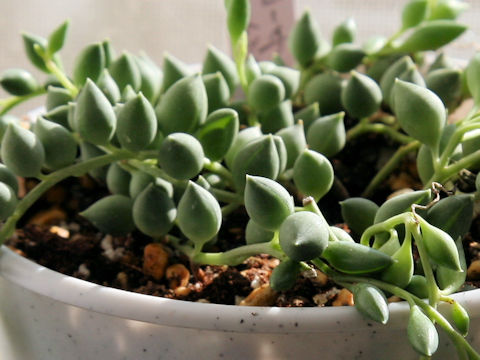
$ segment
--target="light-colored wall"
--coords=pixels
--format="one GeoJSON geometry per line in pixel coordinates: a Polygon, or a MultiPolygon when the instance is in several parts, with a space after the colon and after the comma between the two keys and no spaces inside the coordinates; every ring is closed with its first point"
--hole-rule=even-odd
{"type": "MultiPolygon", "coordinates": [[[[35,71],[23,55],[22,41],[18,33],[25,31],[45,36],[66,18],[71,18],[71,27],[68,41],[62,53],[67,70],[71,69],[75,54],[85,45],[109,37],[118,51],[125,49],[134,53],[145,50],[157,63],[161,64],[163,52],[167,50],[184,61],[191,63],[200,62],[204,57],[206,45],[211,43],[224,51],[229,51],[223,6],[224,0],[34,0],[0,0],[0,71],[10,67],[21,67],[35,71]]],[[[302,8],[309,7],[319,22],[322,32],[329,37],[334,26],[349,16],[353,16],[358,24],[359,42],[375,34],[391,34],[398,28],[400,21],[400,9],[406,0],[288,0],[296,2],[299,16],[302,8]]],[[[477,20],[480,14],[480,1],[470,0],[470,9],[462,16],[462,20],[472,28],[453,49],[448,51],[455,56],[469,58],[479,46],[475,43],[480,42],[480,24],[477,20]]]]}

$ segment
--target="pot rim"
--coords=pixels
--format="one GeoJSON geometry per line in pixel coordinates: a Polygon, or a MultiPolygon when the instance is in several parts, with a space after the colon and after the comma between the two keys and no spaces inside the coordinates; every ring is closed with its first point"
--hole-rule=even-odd
{"type": "MultiPolygon", "coordinates": [[[[10,282],[27,290],[63,303],[102,314],[166,326],[232,332],[277,333],[292,333],[350,331],[365,329],[382,328],[383,326],[363,318],[354,307],[296,308],[262,307],[250,307],[190,302],[146,295],[103,286],[69,276],[53,271],[17,254],[6,246],[2,246],[0,252],[0,276],[10,282]]],[[[472,318],[480,317],[480,289],[455,294],[451,296],[464,305],[472,318]]],[[[403,302],[389,304],[390,312],[389,328],[405,327],[408,319],[408,303],[403,302]]],[[[442,310],[446,311],[447,303],[442,310]]]]}

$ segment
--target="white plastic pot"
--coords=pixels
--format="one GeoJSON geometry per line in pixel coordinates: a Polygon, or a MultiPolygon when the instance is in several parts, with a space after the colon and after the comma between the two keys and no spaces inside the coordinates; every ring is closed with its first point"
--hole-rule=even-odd
{"type": "MultiPolygon", "coordinates": [[[[138,294],[97,285],[52,271],[36,264],[3,247],[0,253],[0,311],[2,319],[0,332],[4,337],[0,356],[2,360],[44,360],[97,359],[101,360],[188,359],[276,359],[419,359],[408,343],[405,329],[408,313],[406,303],[390,304],[391,316],[389,324],[384,326],[364,320],[353,307],[307,308],[244,307],[186,302],[138,294]]],[[[471,329],[469,337],[476,348],[480,348],[480,289],[455,295],[471,314],[471,329]]],[[[455,352],[452,344],[440,330],[441,342],[436,359],[455,359],[455,352]]]]}

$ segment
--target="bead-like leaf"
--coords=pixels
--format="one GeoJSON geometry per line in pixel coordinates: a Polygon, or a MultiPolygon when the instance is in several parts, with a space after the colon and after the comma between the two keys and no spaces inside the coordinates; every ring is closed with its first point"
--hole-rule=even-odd
{"type": "Polygon", "coordinates": [[[463,1],[455,0],[438,0],[437,4],[433,9],[430,15],[430,19],[449,19],[454,20],[462,13],[469,8],[469,4],[463,1]]]}
{"type": "Polygon", "coordinates": [[[122,168],[121,166],[116,163],[112,163],[108,169],[106,180],[107,186],[109,190],[112,194],[129,195],[129,191],[130,181],[132,177],[130,173],[122,168]]]}
{"type": "Polygon", "coordinates": [[[259,126],[252,127],[246,128],[240,131],[234,142],[226,154],[225,159],[227,166],[232,170],[233,163],[236,156],[238,152],[244,148],[246,144],[255,139],[262,137],[262,133],[259,126]]]}
{"type": "Polygon", "coordinates": [[[177,218],[177,222],[180,229],[189,239],[195,242],[197,246],[201,246],[214,237],[220,229],[222,218],[220,206],[215,198],[206,190],[200,186],[190,181],[178,205],[177,218]]]}
{"type": "Polygon", "coordinates": [[[277,77],[281,80],[284,86],[285,90],[285,98],[288,99],[292,97],[297,91],[299,86],[300,80],[300,71],[287,67],[283,66],[276,66],[267,73],[277,77]]]}
{"type": "Polygon", "coordinates": [[[436,264],[455,270],[460,271],[462,270],[459,257],[458,251],[454,241],[449,234],[425,221],[421,216],[416,216],[419,221],[424,245],[430,259],[436,264]]]}
{"type": "Polygon", "coordinates": [[[315,102],[311,104],[298,111],[294,114],[294,118],[297,123],[300,120],[302,120],[305,133],[307,133],[310,126],[314,121],[320,117],[320,113],[319,106],[318,102],[315,102]]]}
{"type": "Polygon", "coordinates": [[[333,167],[327,158],[321,154],[313,150],[305,149],[298,157],[294,164],[293,171],[293,179],[296,186],[303,194],[314,197],[316,201],[323,197],[330,189],[333,183],[334,176],[333,171],[333,167]]]}
{"type": "Polygon", "coordinates": [[[415,305],[411,307],[407,330],[408,339],[415,350],[422,355],[427,356],[432,356],[438,348],[438,334],[433,323],[421,310],[418,306],[415,305]]]}
{"type": "Polygon", "coordinates": [[[4,163],[15,175],[23,177],[34,177],[39,175],[45,159],[45,152],[39,138],[33,133],[19,126],[20,125],[9,124],[6,132],[3,138],[1,149],[1,156],[4,163]]]}
{"type": "Polygon", "coordinates": [[[392,256],[392,258],[395,262],[389,267],[382,271],[381,279],[386,282],[393,284],[401,288],[405,288],[410,282],[413,275],[414,269],[414,262],[412,253],[411,236],[407,236],[403,242],[401,246],[392,256]]]}
{"type": "Polygon", "coordinates": [[[382,99],[382,93],[380,88],[374,80],[367,76],[353,71],[351,77],[342,91],[341,97],[342,103],[348,113],[352,116],[360,119],[371,115],[379,109],[382,99]]]}
{"type": "Polygon", "coordinates": [[[344,82],[342,78],[336,74],[327,72],[315,76],[309,81],[305,87],[304,97],[306,105],[308,105],[318,101],[320,113],[323,115],[331,114],[339,112],[343,110],[341,102],[341,94],[344,82]]]}
{"type": "Polygon", "coordinates": [[[407,291],[422,299],[424,299],[428,298],[428,286],[427,281],[425,277],[421,275],[413,275],[411,280],[409,284],[406,288],[407,291]]]}
{"type": "Polygon", "coordinates": [[[168,53],[164,53],[163,70],[164,75],[162,85],[162,93],[166,92],[170,87],[172,85],[179,80],[192,74],[192,72],[188,65],[172,55],[168,53]]]}
{"type": "Polygon", "coordinates": [[[246,31],[250,20],[250,2],[247,0],[226,0],[225,4],[227,12],[227,24],[231,39],[235,44],[244,31],[246,31]]]}
{"type": "MultiPolygon", "coordinates": [[[[336,226],[330,226],[330,228],[331,232],[335,235],[336,239],[340,241],[354,242],[353,238],[344,230],[343,229],[336,226]]],[[[331,236],[329,240],[332,241],[332,240],[331,236]]]]}
{"type": "Polygon", "coordinates": [[[344,241],[335,241],[330,243],[321,256],[326,259],[333,268],[348,274],[365,274],[381,270],[389,266],[393,263],[393,259],[384,253],[366,246],[356,243],[344,241]]]}
{"type": "Polygon", "coordinates": [[[298,123],[284,128],[277,132],[276,135],[281,137],[285,145],[287,152],[287,159],[286,168],[288,169],[292,168],[295,162],[298,157],[303,151],[307,147],[305,135],[303,125],[303,121],[298,123]]]}
{"type": "Polygon", "coordinates": [[[28,72],[22,69],[8,69],[1,74],[0,81],[0,86],[7,92],[13,95],[20,96],[31,94],[39,88],[38,84],[34,77],[28,72]]]}
{"type": "Polygon", "coordinates": [[[355,308],[363,315],[367,318],[383,324],[387,324],[389,317],[389,312],[387,300],[383,292],[376,287],[366,284],[360,283],[354,286],[354,298],[355,308]]]}
{"type": "Polygon", "coordinates": [[[118,86],[115,81],[111,76],[107,69],[104,69],[98,80],[97,85],[102,91],[108,99],[112,105],[114,105],[119,102],[121,98],[121,94],[118,86]]]}
{"type": "Polygon", "coordinates": [[[85,140],[97,145],[105,145],[112,137],[114,133],[116,125],[116,117],[110,102],[97,86],[89,79],[88,79],[84,87],[78,96],[77,105],[74,114],[74,121],[76,129],[85,140]]]}
{"type": "Polygon", "coordinates": [[[405,5],[402,11],[402,28],[407,29],[416,26],[426,19],[429,9],[427,0],[412,0],[405,5]]]}
{"type": "Polygon", "coordinates": [[[166,137],[162,144],[158,157],[159,164],[168,175],[179,180],[185,180],[190,179],[197,175],[203,167],[204,155],[202,146],[198,140],[189,134],[183,133],[173,133],[166,137]]]}
{"type": "Polygon", "coordinates": [[[132,54],[124,53],[109,65],[109,72],[116,82],[121,92],[127,85],[131,85],[135,91],[139,91],[141,86],[141,74],[135,59],[132,54]]]}
{"type": "Polygon", "coordinates": [[[455,326],[460,332],[464,337],[468,334],[470,322],[469,314],[468,313],[463,306],[462,306],[456,301],[455,301],[452,306],[452,310],[451,311],[453,322],[455,326]]]}
{"type": "Polygon", "coordinates": [[[230,57],[216,48],[210,45],[208,49],[207,54],[204,60],[203,65],[202,74],[210,74],[218,72],[222,74],[228,85],[230,94],[233,94],[239,82],[235,64],[230,57]]]}
{"type": "Polygon", "coordinates": [[[160,127],[163,133],[167,135],[174,132],[184,132],[191,133],[200,125],[204,123],[207,115],[208,105],[206,90],[200,74],[186,77],[174,83],[162,97],[161,100],[155,110],[160,127]]]}
{"type": "Polygon", "coordinates": [[[438,283],[439,287],[447,294],[453,293],[458,291],[464,284],[466,279],[467,273],[467,267],[465,255],[464,251],[463,246],[462,238],[457,238],[456,242],[455,242],[459,256],[461,270],[455,270],[442,266],[437,266],[436,271],[436,276],[438,283]]]}
{"type": "Polygon", "coordinates": [[[278,176],[280,168],[280,159],[274,139],[272,135],[267,135],[254,140],[245,145],[236,155],[232,167],[232,173],[235,185],[238,191],[243,192],[245,185],[245,177],[247,174],[261,176],[274,179],[278,176]]]}
{"type": "Polygon", "coordinates": [[[397,60],[387,68],[381,77],[380,81],[380,85],[383,95],[383,99],[388,105],[392,96],[392,90],[396,79],[404,72],[408,69],[415,66],[412,60],[409,56],[404,56],[397,60]]]}
{"type": "Polygon", "coordinates": [[[141,85],[140,90],[147,99],[153,104],[155,103],[158,98],[160,94],[162,84],[163,74],[161,70],[150,58],[143,54],[143,55],[135,57],[136,64],[140,73],[141,81],[141,85]]]}
{"type": "Polygon", "coordinates": [[[292,104],[290,100],[286,100],[275,106],[269,110],[262,112],[258,112],[258,119],[261,124],[261,129],[264,134],[274,133],[282,129],[294,125],[294,119],[292,111],[292,104]]]}
{"type": "Polygon", "coordinates": [[[39,117],[35,123],[34,132],[40,140],[43,146],[45,153],[45,166],[50,169],[55,170],[71,164],[75,161],[77,153],[77,144],[72,133],[62,126],[53,122],[44,119],[39,117]]]}
{"type": "Polygon", "coordinates": [[[66,39],[69,26],[69,21],[67,20],[58,27],[49,35],[48,42],[47,50],[50,55],[52,55],[62,49],[64,45],[66,39]]]}
{"type": "Polygon", "coordinates": [[[68,119],[69,106],[67,105],[63,105],[58,107],[57,107],[43,115],[44,118],[48,120],[58,124],[68,129],[69,128],[68,119]]]}
{"type": "Polygon", "coordinates": [[[134,230],[135,226],[132,216],[132,211],[133,201],[129,198],[123,195],[111,195],[101,199],[79,214],[88,220],[103,233],[107,233],[115,236],[118,235],[125,235],[134,230]]]}
{"type": "Polygon", "coordinates": [[[4,183],[13,189],[15,195],[18,193],[19,187],[17,178],[14,173],[3,164],[0,163],[0,182],[4,183]]]}
{"type": "Polygon", "coordinates": [[[275,181],[270,179],[258,176],[247,176],[245,191],[245,208],[250,218],[260,226],[265,229],[272,231],[278,230],[285,219],[294,212],[294,207],[293,200],[288,191],[275,181]]]}
{"type": "Polygon", "coordinates": [[[275,76],[266,74],[268,75],[262,75],[253,81],[250,85],[248,93],[248,103],[257,110],[262,111],[267,111],[273,108],[282,102],[285,98],[285,88],[281,80],[275,76]]]}
{"type": "Polygon", "coordinates": [[[351,17],[344,21],[335,28],[333,33],[332,40],[333,46],[343,43],[352,43],[354,42],[357,30],[357,26],[355,20],[351,17]]]}
{"type": "Polygon", "coordinates": [[[373,225],[376,213],[379,208],[377,204],[370,200],[363,198],[357,197],[353,197],[340,202],[342,216],[344,220],[352,231],[359,235],[363,233],[365,229],[372,225],[373,225]]]}
{"type": "Polygon", "coordinates": [[[44,51],[45,51],[47,43],[47,39],[32,34],[24,33],[23,32],[22,36],[25,52],[28,58],[33,65],[43,72],[48,73],[48,70],[43,59],[37,52],[34,47],[38,47],[44,51]]]}
{"type": "Polygon", "coordinates": [[[142,150],[152,142],[157,132],[157,121],[153,107],[147,99],[141,93],[133,99],[129,101],[123,106],[118,115],[116,134],[119,141],[122,147],[128,150],[135,152],[142,150]]]}
{"type": "Polygon", "coordinates": [[[361,48],[356,45],[348,43],[343,43],[334,47],[328,56],[327,61],[328,65],[334,70],[340,72],[347,72],[357,67],[362,61],[366,54],[361,48]]]}
{"type": "Polygon", "coordinates": [[[306,136],[308,145],[314,150],[328,157],[335,155],[342,150],[346,142],[346,133],[344,123],[345,112],[341,112],[340,113],[324,116],[314,121],[309,128],[306,136]]]}
{"type": "Polygon", "coordinates": [[[441,100],[432,91],[417,85],[398,80],[395,83],[393,94],[395,106],[395,112],[399,123],[404,130],[411,136],[437,151],[443,128],[446,122],[446,115],[445,108],[441,100]]]}
{"type": "Polygon", "coordinates": [[[70,92],[64,88],[52,86],[48,86],[47,91],[47,96],[45,104],[47,111],[50,111],[60,106],[66,105],[73,100],[70,92]]]}
{"type": "Polygon", "coordinates": [[[293,287],[301,271],[301,267],[299,262],[293,261],[288,259],[281,262],[272,272],[270,279],[270,285],[273,290],[278,291],[284,291],[288,290],[293,287]]]}
{"type": "Polygon", "coordinates": [[[151,184],[141,192],[135,199],[133,207],[133,220],[138,229],[144,233],[152,237],[159,237],[165,235],[173,226],[177,213],[174,202],[172,200],[164,189],[153,184],[151,184]]]}
{"type": "Polygon", "coordinates": [[[301,211],[290,215],[282,222],[279,232],[279,242],[282,249],[289,258],[295,261],[306,261],[314,259],[320,256],[328,246],[329,232],[328,226],[324,220],[318,215],[308,211],[301,211]]]}
{"type": "Polygon", "coordinates": [[[105,58],[104,49],[101,43],[96,43],[87,46],[78,55],[75,60],[73,73],[73,77],[75,84],[82,86],[86,81],[88,77],[93,81],[97,81],[106,65],[105,58]]]}
{"type": "Polygon", "coordinates": [[[14,211],[16,207],[18,201],[15,193],[13,189],[8,185],[3,182],[0,182],[0,220],[4,220],[10,216],[14,211]]]}
{"type": "Polygon", "coordinates": [[[222,159],[231,147],[235,140],[238,132],[239,126],[238,114],[235,110],[225,108],[217,110],[211,113],[204,124],[197,133],[197,137],[201,144],[206,155],[210,160],[217,161],[222,159]]]}
{"type": "Polygon", "coordinates": [[[272,240],[274,236],[274,232],[269,230],[265,229],[256,223],[251,219],[250,218],[245,229],[245,239],[247,244],[252,244],[268,242],[272,240]]]}
{"type": "Polygon", "coordinates": [[[399,44],[396,45],[396,51],[408,53],[431,50],[435,50],[449,43],[462,34],[467,28],[467,27],[452,20],[433,20],[424,23],[417,27],[410,36],[405,39],[399,44]]]}
{"type": "Polygon", "coordinates": [[[462,96],[462,71],[455,69],[438,69],[428,73],[426,80],[426,86],[436,94],[442,101],[445,107],[452,110],[460,103],[462,96]]]}
{"type": "Polygon", "coordinates": [[[202,78],[206,91],[208,102],[208,109],[209,113],[219,109],[227,107],[230,97],[230,91],[228,85],[223,76],[220,72],[205,75],[203,75],[202,78]]]}
{"type": "Polygon", "coordinates": [[[478,106],[480,103],[480,83],[478,80],[480,77],[480,52],[477,52],[471,59],[466,69],[466,79],[468,86],[468,88],[473,98],[476,105],[478,106]]]}
{"type": "MultiPolygon", "coordinates": [[[[80,143],[80,157],[82,161],[84,161],[100,156],[107,154],[103,150],[92,144],[85,141],[80,143]]],[[[92,169],[88,171],[88,174],[94,178],[100,181],[105,181],[108,169],[108,166],[103,166],[103,167],[92,169]]]]}

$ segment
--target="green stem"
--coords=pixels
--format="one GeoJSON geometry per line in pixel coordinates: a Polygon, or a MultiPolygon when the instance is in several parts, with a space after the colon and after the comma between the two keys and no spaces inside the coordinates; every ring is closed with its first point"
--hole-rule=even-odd
{"type": "Polygon", "coordinates": [[[19,96],[15,96],[8,98],[0,100],[0,116],[5,114],[13,108],[30,99],[44,94],[47,92],[44,88],[39,88],[39,89],[27,95],[19,96]]]}
{"type": "Polygon", "coordinates": [[[247,94],[248,88],[248,81],[247,79],[245,65],[248,52],[248,36],[246,31],[244,31],[237,41],[233,43],[233,54],[238,74],[240,83],[245,94],[247,94]]]}
{"type": "Polygon", "coordinates": [[[244,203],[243,198],[242,196],[236,193],[211,187],[208,190],[217,200],[223,202],[232,204],[241,205],[244,203]]]}
{"type": "Polygon", "coordinates": [[[444,168],[439,168],[432,177],[427,183],[424,188],[430,188],[432,183],[435,182],[444,183],[448,180],[454,175],[461,171],[462,169],[467,168],[475,164],[480,162],[480,150],[475,151],[475,152],[464,157],[457,162],[450,165],[444,168]]]}
{"type": "Polygon", "coordinates": [[[235,203],[231,203],[221,208],[222,216],[224,218],[225,218],[238,208],[241,205],[236,203],[235,203]]]}
{"type": "Polygon", "coordinates": [[[46,191],[59,182],[70,176],[80,176],[95,168],[101,167],[120,160],[132,158],[134,154],[124,150],[113,154],[109,154],[93,158],[78,164],[72,165],[45,176],[45,178],[19,202],[14,212],[7,220],[0,231],[0,245],[3,244],[5,240],[13,234],[17,222],[24,214],[46,191]]]}
{"type": "Polygon", "coordinates": [[[409,222],[413,219],[412,214],[408,212],[391,217],[382,222],[372,225],[365,230],[362,235],[360,241],[361,245],[370,246],[370,241],[373,236],[379,233],[388,232],[395,227],[400,224],[409,222]]]}
{"type": "Polygon", "coordinates": [[[414,139],[397,131],[392,127],[382,123],[376,123],[372,124],[367,122],[362,121],[347,131],[346,136],[347,142],[365,133],[376,133],[386,135],[390,137],[393,140],[403,144],[410,144],[414,139]]]}
{"type": "Polygon", "coordinates": [[[173,184],[174,185],[180,185],[185,182],[178,180],[177,180],[171,177],[164,172],[164,170],[153,164],[146,163],[140,160],[134,159],[132,159],[128,161],[128,165],[132,166],[135,168],[151,175],[154,177],[158,177],[163,179],[173,184]]]}
{"type": "Polygon", "coordinates": [[[367,197],[371,196],[374,190],[396,169],[403,158],[409,153],[418,149],[421,145],[421,143],[417,141],[413,141],[400,147],[395,153],[370,182],[364,191],[361,197],[367,197]]]}
{"type": "Polygon", "coordinates": [[[77,87],[71,82],[65,74],[57,65],[52,59],[45,59],[45,64],[50,73],[51,73],[57,78],[64,88],[68,90],[73,98],[77,96],[79,91],[77,87]]]}
{"type": "Polygon", "coordinates": [[[272,239],[272,241],[265,243],[254,244],[242,246],[225,252],[213,253],[198,253],[193,257],[193,261],[198,264],[223,265],[235,266],[240,264],[251,256],[261,254],[267,254],[282,260],[287,256],[275,247],[272,239]]]}
{"type": "Polygon", "coordinates": [[[218,175],[228,182],[233,184],[233,178],[231,172],[226,168],[218,162],[213,162],[206,158],[205,157],[203,168],[207,170],[218,175]]]}
{"type": "Polygon", "coordinates": [[[458,127],[452,135],[449,140],[446,147],[444,149],[440,158],[438,169],[443,169],[447,164],[455,149],[462,140],[463,136],[468,132],[473,130],[480,129],[480,123],[467,123],[458,127]]]}
{"type": "Polygon", "coordinates": [[[314,213],[318,215],[327,228],[329,233],[329,238],[333,241],[339,241],[339,240],[330,227],[330,226],[323,215],[313,197],[308,197],[303,200],[303,208],[305,211],[309,211],[314,213]]]}

